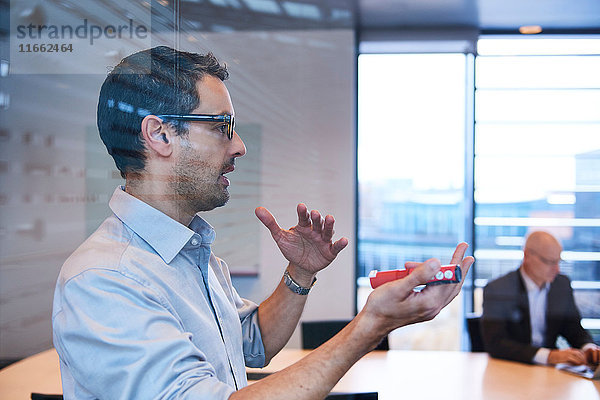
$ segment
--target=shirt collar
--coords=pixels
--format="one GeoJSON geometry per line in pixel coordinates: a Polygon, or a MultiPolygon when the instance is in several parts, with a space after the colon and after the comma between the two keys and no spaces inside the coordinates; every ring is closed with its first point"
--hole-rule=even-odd
{"type": "Polygon", "coordinates": [[[193,236],[200,235],[202,243],[211,244],[215,238],[215,231],[207,222],[197,215],[193,218],[189,228],[178,222],[139,199],[125,192],[125,188],[119,185],[114,192],[110,201],[109,206],[116,216],[154,249],[167,264],[171,262],[193,236]]]}
{"type": "Polygon", "coordinates": [[[522,266],[518,269],[524,281],[527,292],[533,292],[531,291],[539,292],[537,291],[547,290],[549,287],[549,283],[545,283],[540,287],[526,274],[522,266]]]}

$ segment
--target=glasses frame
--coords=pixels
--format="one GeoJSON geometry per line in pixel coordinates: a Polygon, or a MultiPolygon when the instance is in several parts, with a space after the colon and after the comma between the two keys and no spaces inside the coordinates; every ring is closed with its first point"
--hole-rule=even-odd
{"type": "Polygon", "coordinates": [[[565,261],[562,258],[562,257],[557,260],[552,260],[542,256],[536,251],[529,248],[527,248],[528,251],[532,253],[537,257],[545,264],[551,266],[559,265],[565,261]]]}
{"type": "Polygon", "coordinates": [[[201,122],[223,122],[227,124],[227,138],[232,141],[235,125],[235,119],[233,115],[223,114],[224,115],[201,114],[164,114],[162,115],[155,115],[159,118],[164,119],[181,120],[179,121],[194,122],[194,121],[201,122]]]}

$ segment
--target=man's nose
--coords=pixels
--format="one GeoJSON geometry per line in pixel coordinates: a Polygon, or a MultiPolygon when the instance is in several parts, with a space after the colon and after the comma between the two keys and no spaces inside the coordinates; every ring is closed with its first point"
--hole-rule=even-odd
{"type": "Polygon", "coordinates": [[[235,130],[232,139],[232,145],[233,157],[241,157],[245,155],[246,153],[246,149],[245,145],[240,136],[239,136],[235,130]]]}

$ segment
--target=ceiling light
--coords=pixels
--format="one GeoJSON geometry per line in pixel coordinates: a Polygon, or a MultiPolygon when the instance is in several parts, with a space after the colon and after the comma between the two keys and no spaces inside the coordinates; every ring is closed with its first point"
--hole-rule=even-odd
{"type": "Polygon", "coordinates": [[[542,32],[542,27],[538,25],[530,25],[528,26],[523,26],[519,27],[519,32],[522,34],[538,34],[542,32]]]}
{"type": "Polygon", "coordinates": [[[9,62],[6,60],[1,60],[0,63],[0,77],[4,77],[8,76],[9,70],[9,62]]]}
{"type": "Polygon", "coordinates": [[[256,12],[260,12],[274,14],[280,14],[281,10],[276,2],[272,0],[244,0],[249,9],[256,12]]]}
{"type": "Polygon", "coordinates": [[[285,10],[291,17],[312,19],[316,20],[321,19],[321,13],[319,9],[316,5],[312,4],[307,4],[289,1],[285,1],[282,5],[285,10]]]}

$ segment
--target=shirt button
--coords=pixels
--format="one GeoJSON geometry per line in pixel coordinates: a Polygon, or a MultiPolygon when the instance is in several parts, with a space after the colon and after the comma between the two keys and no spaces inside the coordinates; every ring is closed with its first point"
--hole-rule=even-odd
{"type": "Polygon", "coordinates": [[[191,241],[191,244],[194,246],[198,245],[199,242],[197,238],[193,238],[191,241]]]}

